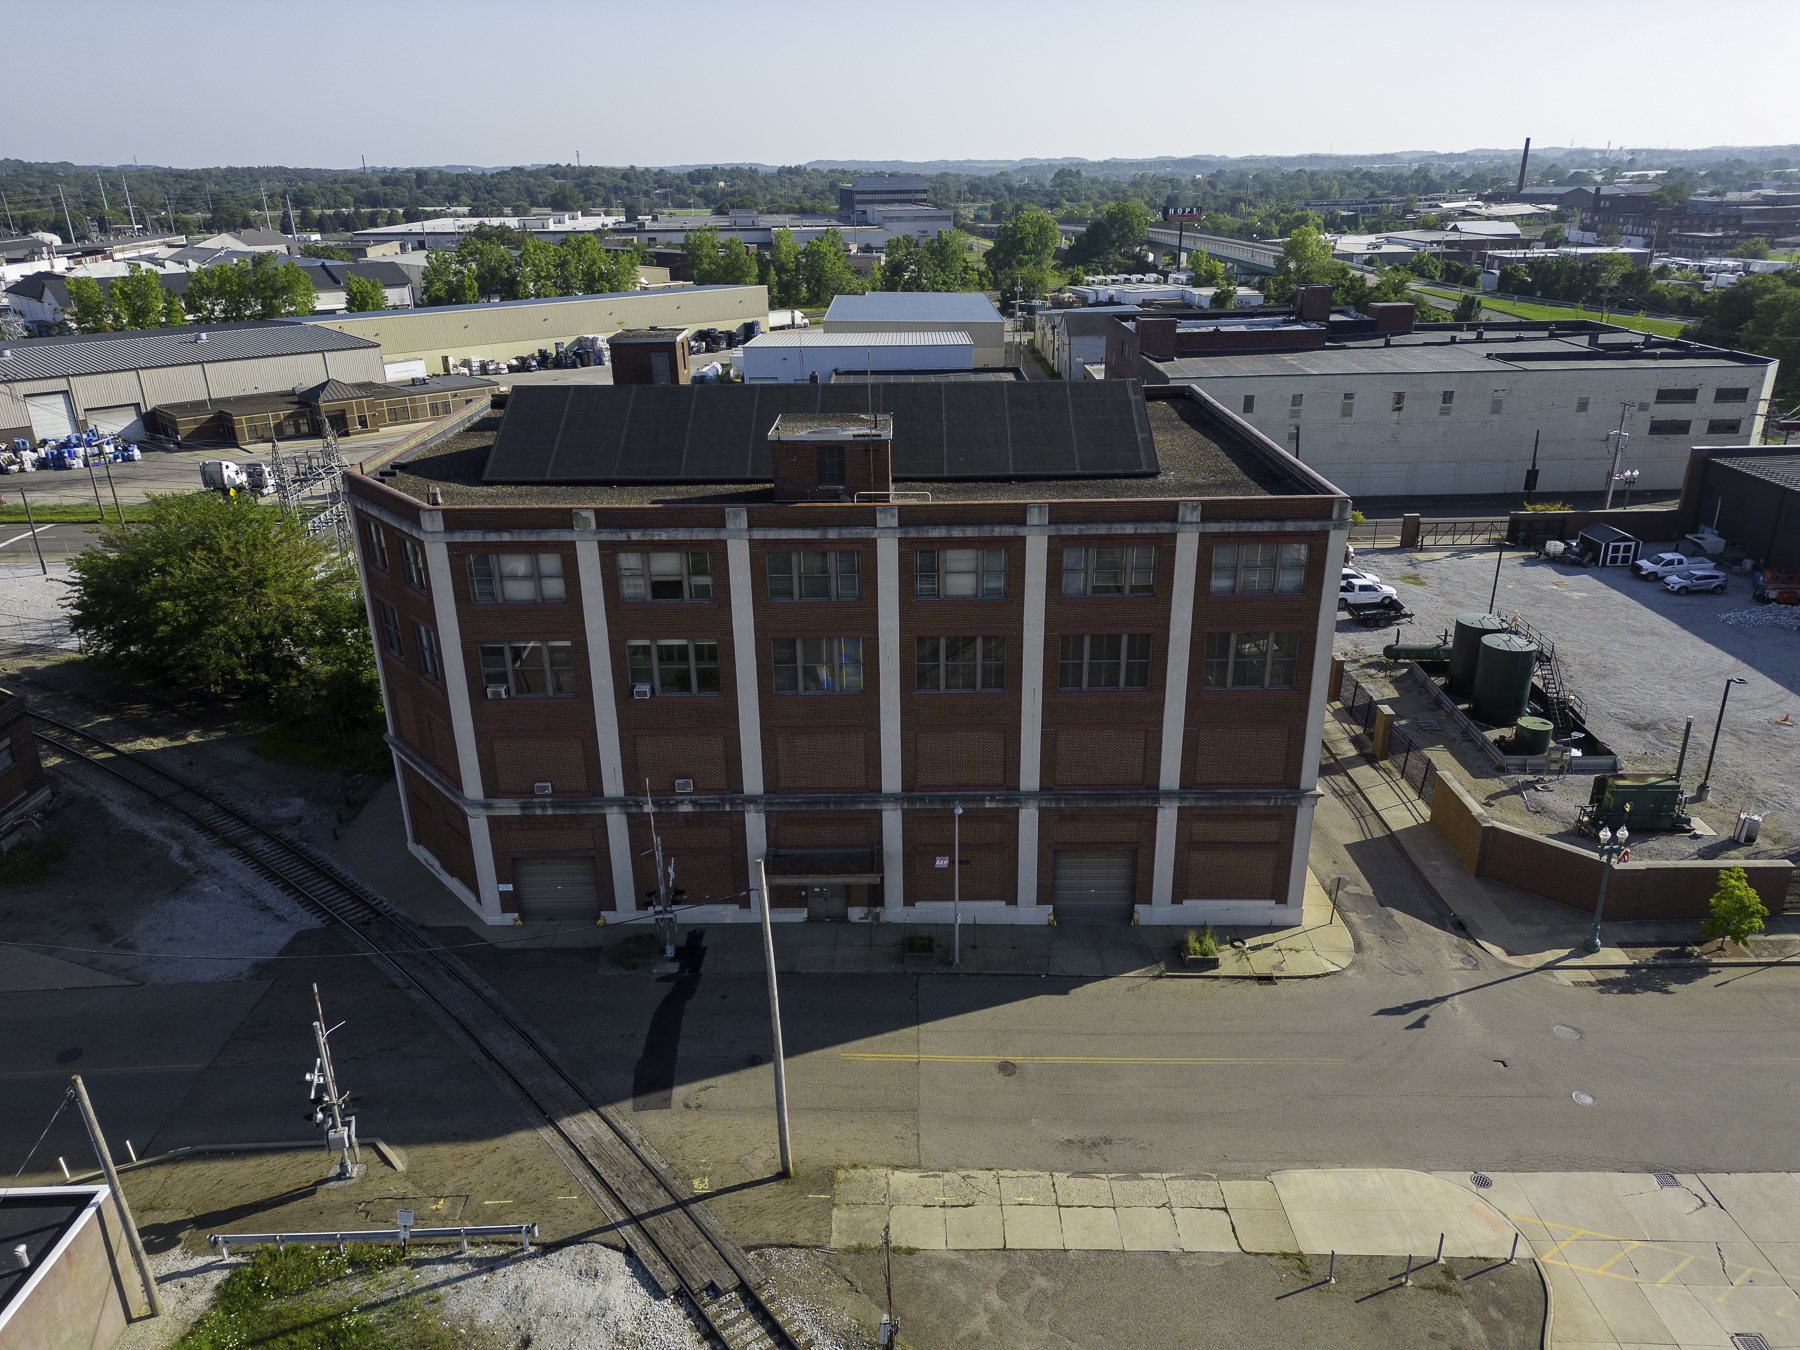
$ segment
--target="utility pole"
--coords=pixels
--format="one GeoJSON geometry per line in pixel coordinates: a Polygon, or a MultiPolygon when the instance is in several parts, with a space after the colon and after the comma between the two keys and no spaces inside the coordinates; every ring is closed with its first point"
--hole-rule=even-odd
{"type": "Polygon", "coordinates": [[[98,170],[96,170],[96,178],[102,192],[103,204],[103,215],[110,215],[110,208],[103,180],[98,170]]]}
{"type": "Polygon", "coordinates": [[[72,245],[74,241],[74,233],[65,194],[59,182],[58,190],[65,216],[65,223],[69,233],[68,243],[72,245]]]}
{"type": "Polygon", "coordinates": [[[327,1148],[341,1151],[340,1167],[326,1180],[340,1182],[358,1180],[364,1173],[357,1136],[355,1115],[350,1116],[347,1126],[341,1107],[348,1102],[348,1094],[338,1092],[329,1046],[330,1029],[325,1026],[318,986],[315,982],[312,987],[317,1015],[313,1028],[318,1055],[314,1071],[304,1076],[302,1081],[311,1085],[309,1100],[317,1103],[312,1116],[313,1123],[325,1126],[327,1148]],[[352,1149],[356,1151],[356,1161],[352,1161],[352,1149]],[[325,1096],[319,1095],[322,1086],[325,1096]]]}
{"type": "Polygon", "coordinates": [[[784,1048],[782,1034],[769,893],[764,858],[758,858],[756,862],[758,890],[757,902],[760,907],[772,1033],[774,1080],[781,1175],[787,1178],[794,1175],[786,1089],[784,1048]]]}
{"type": "Polygon", "coordinates": [[[962,862],[960,855],[960,817],[963,812],[960,802],[955,802],[953,811],[953,965],[960,965],[960,869],[962,862]]]}
{"type": "Polygon", "coordinates": [[[259,192],[261,196],[265,217],[265,229],[272,233],[273,232],[270,220],[266,189],[263,184],[259,181],[259,192]]]}
{"type": "Polygon", "coordinates": [[[85,1125],[106,1178],[153,1316],[164,1315],[158,1289],[149,1267],[146,1253],[127,1200],[123,1192],[113,1160],[80,1075],[72,1075],[72,1087],[85,1125]]]}
{"type": "Polygon", "coordinates": [[[1621,408],[1620,424],[1616,430],[1607,434],[1607,439],[1614,440],[1614,450],[1607,477],[1606,492],[1603,510],[1610,510],[1618,467],[1629,440],[1629,434],[1625,429],[1626,419],[1635,406],[1634,401],[1622,400],[1620,404],[1621,408]]]}
{"type": "Polygon", "coordinates": [[[136,230],[135,214],[133,205],[130,198],[128,182],[122,173],[121,181],[127,204],[128,216],[132,229],[136,230]]]}
{"type": "Polygon", "coordinates": [[[10,213],[10,205],[6,201],[4,193],[0,191],[0,208],[4,209],[7,219],[9,234],[17,231],[10,213]]]}

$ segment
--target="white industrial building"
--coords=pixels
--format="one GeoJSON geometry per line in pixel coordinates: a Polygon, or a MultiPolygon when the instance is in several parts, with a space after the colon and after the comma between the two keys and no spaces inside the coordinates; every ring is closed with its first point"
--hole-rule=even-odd
{"type": "Polygon", "coordinates": [[[974,340],[965,332],[843,333],[789,330],[760,335],[734,352],[734,365],[749,384],[828,382],[836,372],[967,371],[974,369],[974,340]]]}
{"type": "Polygon", "coordinates": [[[1436,327],[1412,333],[1353,338],[1310,349],[1139,359],[1139,373],[1149,382],[1192,383],[1349,493],[1364,497],[1521,493],[1535,456],[1540,493],[1604,490],[1612,461],[1611,433],[1623,425],[1630,438],[1620,469],[1637,469],[1639,489],[1680,489],[1692,447],[1757,445],[1777,372],[1776,360],[1594,324],[1517,323],[1436,327]]]}
{"type": "Polygon", "coordinates": [[[833,300],[824,318],[825,332],[833,334],[906,333],[964,333],[974,342],[973,362],[976,367],[1005,365],[1004,321],[992,302],[980,292],[874,292],[860,295],[839,295],[833,300]]]}

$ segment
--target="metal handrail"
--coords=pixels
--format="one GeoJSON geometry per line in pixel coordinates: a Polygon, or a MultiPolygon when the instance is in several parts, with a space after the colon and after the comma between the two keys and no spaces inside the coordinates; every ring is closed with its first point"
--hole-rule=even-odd
{"type": "Polygon", "coordinates": [[[208,1243],[222,1258],[230,1256],[230,1246],[275,1245],[279,1250],[288,1244],[336,1244],[341,1254],[349,1243],[396,1241],[404,1246],[410,1242],[460,1239],[462,1252],[466,1254],[469,1236],[519,1236],[523,1252],[530,1252],[530,1239],[538,1235],[537,1223],[528,1224],[340,1231],[336,1232],[241,1234],[209,1234],[208,1243]]]}
{"type": "Polygon", "coordinates": [[[931,492],[924,490],[876,490],[872,491],[858,491],[853,497],[854,503],[892,503],[905,501],[930,503],[933,499],[931,492]]]}

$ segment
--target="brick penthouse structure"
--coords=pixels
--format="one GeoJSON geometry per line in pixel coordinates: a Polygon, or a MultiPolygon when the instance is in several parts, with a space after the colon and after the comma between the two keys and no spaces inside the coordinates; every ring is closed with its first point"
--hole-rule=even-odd
{"type": "Polygon", "coordinates": [[[513,390],[505,415],[383,482],[352,475],[351,498],[412,851],[487,922],[590,917],[639,911],[655,886],[647,796],[677,885],[702,921],[752,920],[753,859],[766,856],[775,918],[948,920],[956,866],[967,916],[988,922],[1286,923],[1299,919],[1348,502],[1336,488],[1203,393],[1128,381],[684,387],[531,386],[513,390]]]}

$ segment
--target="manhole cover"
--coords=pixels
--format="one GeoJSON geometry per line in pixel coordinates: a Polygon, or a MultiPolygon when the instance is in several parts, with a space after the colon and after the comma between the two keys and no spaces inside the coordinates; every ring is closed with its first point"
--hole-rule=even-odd
{"type": "Polygon", "coordinates": [[[1017,1067],[1014,1062],[1002,1060],[996,1064],[996,1070],[999,1075],[1009,1077],[1014,1075],[1017,1071],[1017,1067]]]}
{"type": "Polygon", "coordinates": [[[1478,1189],[1487,1189],[1492,1187],[1493,1183],[1490,1177],[1480,1172],[1476,1172],[1471,1175],[1471,1182],[1478,1189]]]}
{"type": "Polygon", "coordinates": [[[746,1057],[745,1063],[749,1067],[755,1067],[759,1066],[764,1062],[763,1057],[757,1054],[753,1054],[746,1057]]]}
{"type": "Polygon", "coordinates": [[[1468,969],[1474,969],[1478,968],[1478,961],[1472,956],[1464,954],[1460,955],[1455,958],[1456,962],[1463,968],[1468,969]]]}
{"type": "Polygon", "coordinates": [[[82,1047],[78,1046],[61,1050],[56,1057],[56,1063],[61,1064],[69,1064],[80,1058],[84,1052],[82,1047]]]}
{"type": "Polygon", "coordinates": [[[1573,1041],[1581,1039],[1581,1032],[1575,1028],[1559,1024],[1553,1027],[1553,1033],[1558,1037],[1566,1040],[1573,1041]]]}
{"type": "Polygon", "coordinates": [[[1572,1093],[1572,1099],[1578,1104],[1584,1106],[1593,1106],[1595,1103],[1595,1099],[1592,1095],[1582,1091],[1576,1091],[1572,1093]]]}
{"type": "Polygon", "coordinates": [[[1652,1174],[1660,1188],[1679,1188],[1681,1184],[1671,1172],[1656,1172],[1652,1174]]]}

